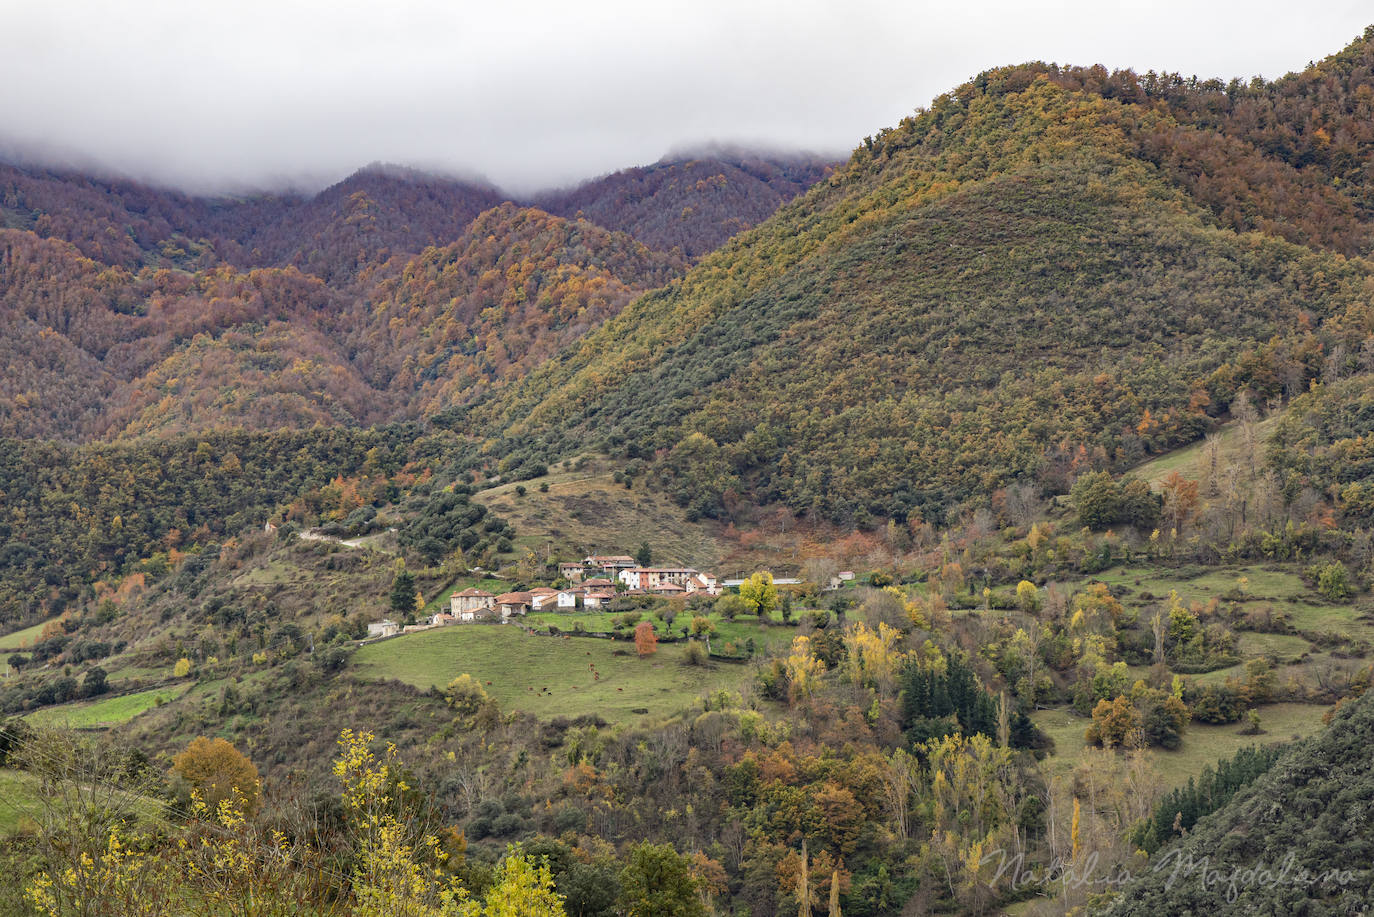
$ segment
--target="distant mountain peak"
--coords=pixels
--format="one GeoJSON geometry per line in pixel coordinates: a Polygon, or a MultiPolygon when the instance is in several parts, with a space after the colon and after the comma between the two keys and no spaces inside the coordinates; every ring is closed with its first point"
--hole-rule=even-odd
{"type": "Polygon", "coordinates": [[[338,184],[344,184],[366,178],[380,178],[392,181],[413,184],[435,183],[458,184],[471,186],[498,192],[497,186],[481,173],[451,170],[431,169],[389,162],[374,161],[358,169],[338,184]]]}
{"type": "Polygon", "coordinates": [[[740,163],[756,161],[768,161],[778,163],[832,163],[844,159],[848,151],[835,151],[824,153],[758,143],[719,141],[706,141],[673,147],[652,165],[668,165],[691,160],[717,160],[730,163],[740,163]]]}

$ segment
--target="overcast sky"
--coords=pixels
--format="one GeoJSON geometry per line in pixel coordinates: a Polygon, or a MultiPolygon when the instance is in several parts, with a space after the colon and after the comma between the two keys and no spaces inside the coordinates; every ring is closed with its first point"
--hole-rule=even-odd
{"type": "Polygon", "coordinates": [[[48,150],[92,159],[137,177],[206,190],[296,183],[326,185],[375,160],[481,174],[510,191],[553,186],[656,160],[669,150],[712,141],[845,154],[860,141],[987,67],[1035,59],[1224,77],[1278,76],[1339,50],[1374,20],[1370,1],[1098,0],[831,0],[635,0],[629,3],[600,0],[388,0],[0,0],[0,136],[9,149],[48,150]]]}

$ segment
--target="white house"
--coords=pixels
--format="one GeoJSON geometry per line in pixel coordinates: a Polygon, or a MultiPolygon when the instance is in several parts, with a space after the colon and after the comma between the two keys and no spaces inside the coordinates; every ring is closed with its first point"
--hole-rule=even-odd
{"type": "Polygon", "coordinates": [[[571,590],[564,590],[557,593],[557,598],[556,603],[558,610],[563,611],[576,610],[579,591],[571,590]]]}
{"type": "Polygon", "coordinates": [[[687,595],[703,594],[714,596],[719,595],[721,591],[719,584],[714,576],[704,573],[700,573],[688,578],[683,585],[687,595]]]}
{"type": "Polygon", "coordinates": [[[539,592],[531,590],[530,595],[530,606],[532,611],[543,611],[558,605],[558,599],[559,593],[554,591],[546,592],[539,592]]]}

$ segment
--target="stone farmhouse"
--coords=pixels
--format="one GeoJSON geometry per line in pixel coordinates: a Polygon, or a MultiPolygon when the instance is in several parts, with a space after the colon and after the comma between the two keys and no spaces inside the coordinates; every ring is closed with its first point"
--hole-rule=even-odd
{"type": "Polygon", "coordinates": [[[453,594],[450,598],[450,614],[460,622],[469,622],[494,616],[496,612],[496,595],[473,587],[453,594]]]}
{"type": "Polygon", "coordinates": [[[517,615],[525,615],[531,610],[532,596],[530,592],[511,592],[495,597],[495,605],[500,617],[504,620],[517,615]]]}

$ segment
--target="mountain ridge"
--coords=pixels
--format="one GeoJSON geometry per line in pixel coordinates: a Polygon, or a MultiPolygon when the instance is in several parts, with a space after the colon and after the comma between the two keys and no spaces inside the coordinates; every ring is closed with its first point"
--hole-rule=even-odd
{"type": "MultiPolygon", "coordinates": [[[[556,365],[542,367],[499,402],[477,408],[477,424],[510,431],[510,441],[549,459],[595,428],[636,442],[637,452],[670,456],[659,463],[665,479],[712,480],[701,511],[719,514],[730,490],[844,521],[921,512],[937,518],[962,501],[1021,479],[1056,489],[1055,453],[1087,451],[1094,466],[1120,469],[1146,454],[1200,437],[1236,393],[1257,381],[1216,375],[1269,339],[1290,339],[1287,371],[1308,378],[1314,370],[1296,350],[1311,327],[1357,304],[1369,280],[1369,263],[1346,252],[1367,249],[1368,230],[1347,200],[1327,195],[1352,232],[1324,239],[1316,227],[1266,233],[1268,222],[1285,219],[1280,204],[1259,199],[1260,227],[1192,192],[1181,165],[1152,161],[1143,138],[1169,136],[1178,126],[1179,99],[1133,101],[1110,83],[1136,79],[1096,68],[1064,72],[1035,65],[990,72],[866,143],[829,179],[703,260],[680,284],[638,301],[556,365]],[[1004,351],[1003,342],[1041,361],[1050,353],[1071,364],[1097,352],[1097,337],[1080,337],[1069,350],[1057,350],[1074,328],[1022,324],[1000,341],[986,340],[986,330],[1016,312],[1072,315],[1091,301],[1113,359],[1063,380],[1060,397],[1041,403],[1034,391],[1055,380],[1004,351]],[[981,222],[967,221],[950,200],[973,193],[988,205],[981,222]],[[1133,328],[1113,317],[1110,300],[1137,298],[1133,328]],[[895,223],[928,215],[923,236],[893,237],[895,223]],[[804,347],[790,341],[823,316],[826,327],[804,347]],[[942,314],[935,293],[966,300],[960,313],[942,314]],[[1120,232],[1139,220],[1138,209],[1156,224],[1143,237],[1120,232]],[[878,372],[873,355],[891,351],[894,336],[905,343],[878,372]],[[1073,229],[1042,256],[1057,223],[1073,229]],[[938,367],[951,357],[965,368],[941,379],[938,367]],[[884,329],[872,316],[895,308],[896,324],[884,329]],[[959,331],[929,334],[935,315],[959,331]],[[979,299],[1005,301],[996,313],[979,312],[979,299]],[[1152,340],[1157,349],[1131,353],[1128,345],[1152,340]],[[890,301],[904,284],[917,301],[890,301]],[[833,269],[847,257],[854,265],[843,279],[833,269]],[[987,463],[977,456],[989,443],[999,458],[987,463]],[[857,348],[843,338],[870,327],[857,348]],[[1168,367],[1162,374],[1140,363],[1142,357],[1168,367]],[[1020,259],[1019,271],[997,268],[1006,259],[1020,259]],[[851,448],[869,470],[856,475],[851,448]],[[1022,227],[1014,239],[1003,232],[1009,221],[1022,227]],[[789,384],[809,370],[808,389],[789,384]],[[1028,224],[1015,210],[1039,208],[1028,224]],[[965,254],[980,250],[982,262],[968,264],[965,254]],[[900,253],[915,244],[923,260],[900,253]],[[1099,376],[1112,394],[1101,402],[1099,376]],[[973,296],[960,278],[981,284],[973,296]],[[959,356],[976,344],[974,361],[959,356]],[[883,282],[864,281],[876,269],[883,282]]],[[[1266,160],[1276,203],[1308,179],[1280,157],[1266,160]]],[[[1231,186],[1257,192],[1248,160],[1231,186]]]]}

